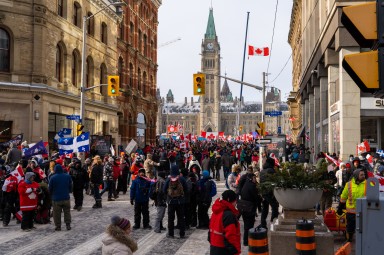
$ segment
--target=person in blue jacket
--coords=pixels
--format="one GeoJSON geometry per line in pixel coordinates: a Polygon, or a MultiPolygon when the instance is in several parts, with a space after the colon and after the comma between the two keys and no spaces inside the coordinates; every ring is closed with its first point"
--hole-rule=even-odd
{"type": "Polygon", "coordinates": [[[139,169],[137,178],[133,181],[130,190],[130,199],[131,205],[134,205],[134,223],[133,229],[137,229],[140,228],[141,216],[143,214],[143,229],[153,229],[149,224],[150,221],[149,216],[149,194],[151,186],[151,181],[145,177],[145,168],[139,169]]]}
{"type": "Polygon", "coordinates": [[[70,175],[64,172],[61,165],[56,164],[54,168],[55,174],[50,178],[49,185],[49,191],[51,195],[52,199],[53,211],[53,216],[55,227],[56,225],[55,231],[61,231],[61,212],[64,211],[64,221],[66,225],[66,229],[69,230],[71,229],[71,220],[70,207],[71,209],[70,200],[70,194],[72,190],[72,180],[70,175]]]}

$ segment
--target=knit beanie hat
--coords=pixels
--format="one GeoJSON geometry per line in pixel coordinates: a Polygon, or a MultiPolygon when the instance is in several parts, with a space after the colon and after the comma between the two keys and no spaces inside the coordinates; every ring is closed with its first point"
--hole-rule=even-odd
{"type": "Polygon", "coordinates": [[[210,175],[208,170],[204,170],[202,173],[202,174],[204,178],[208,178],[210,175]]]}
{"type": "Polygon", "coordinates": [[[123,230],[125,230],[129,228],[130,228],[131,225],[129,220],[125,218],[121,218],[118,216],[112,216],[111,221],[112,224],[119,227],[123,230]]]}
{"type": "Polygon", "coordinates": [[[35,176],[35,173],[31,172],[27,172],[25,175],[25,180],[29,180],[31,177],[35,176]]]}
{"type": "Polygon", "coordinates": [[[222,199],[226,201],[231,203],[232,202],[236,200],[237,198],[237,197],[236,193],[232,190],[227,190],[223,192],[222,195],[222,199]]]}

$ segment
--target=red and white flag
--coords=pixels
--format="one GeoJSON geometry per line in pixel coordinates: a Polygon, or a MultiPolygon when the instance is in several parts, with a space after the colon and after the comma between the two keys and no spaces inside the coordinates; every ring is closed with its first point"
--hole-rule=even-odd
{"type": "Polygon", "coordinates": [[[365,140],[365,141],[357,145],[357,153],[358,155],[365,152],[369,152],[370,150],[370,146],[368,142],[368,141],[365,140]]]}
{"type": "Polygon", "coordinates": [[[332,162],[336,165],[339,166],[340,165],[340,161],[337,160],[333,158],[326,153],[323,153],[328,161],[331,162],[332,162]]]}
{"type": "Polygon", "coordinates": [[[20,183],[21,179],[22,181],[24,177],[24,173],[22,168],[19,164],[14,171],[13,169],[13,171],[9,174],[17,178],[17,182],[20,183]]]}
{"type": "Polygon", "coordinates": [[[373,166],[373,157],[368,153],[366,156],[367,161],[368,161],[372,168],[373,166]]]}
{"type": "Polygon", "coordinates": [[[269,56],[269,48],[267,47],[256,47],[249,45],[248,48],[249,46],[248,51],[249,49],[248,55],[251,56],[269,56]]]}
{"type": "Polygon", "coordinates": [[[277,159],[274,153],[271,153],[270,156],[270,158],[274,159],[275,163],[275,166],[280,166],[279,160],[277,159]]]}

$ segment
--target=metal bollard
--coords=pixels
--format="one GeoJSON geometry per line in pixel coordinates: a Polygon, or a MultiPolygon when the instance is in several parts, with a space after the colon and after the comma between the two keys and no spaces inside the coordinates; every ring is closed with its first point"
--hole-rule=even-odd
{"type": "Polygon", "coordinates": [[[298,255],[316,255],[316,248],[315,237],[314,224],[312,221],[303,219],[296,222],[296,250],[298,255]]]}
{"type": "Polygon", "coordinates": [[[251,228],[248,233],[248,255],[269,255],[268,246],[268,240],[267,231],[265,228],[261,228],[257,227],[259,228],[251,228]]]}

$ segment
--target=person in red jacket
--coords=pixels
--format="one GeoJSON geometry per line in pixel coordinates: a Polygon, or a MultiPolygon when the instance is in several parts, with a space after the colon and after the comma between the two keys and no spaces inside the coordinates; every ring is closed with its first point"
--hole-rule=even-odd
{"type": "Polygon", "coordinates": [[[239,213],[236,207],[237,196],[235,192],[231,190],[227,190],[222,193],[222,199],[218,198],[214,203],[212,207],[212,215],[210,221],[209,230],[209,234],[208,239],[210,243],[210,255],[236,255],[241,254],[241,243],[240,225],[237,217],[239,213]]]}
{"type": "Polygon", "coordinates": [[[38,201],[38,193],[42,193],[38,183],[34,181],[35,175],[33,172],[25,172],[25,180],[20,182],[18,188],[20,199],[20,209],[22,212],[21,230],[25,231],[29,231],[34,228],[33,224],[34,218],[34,212],[37,207],[38,201]]]}

